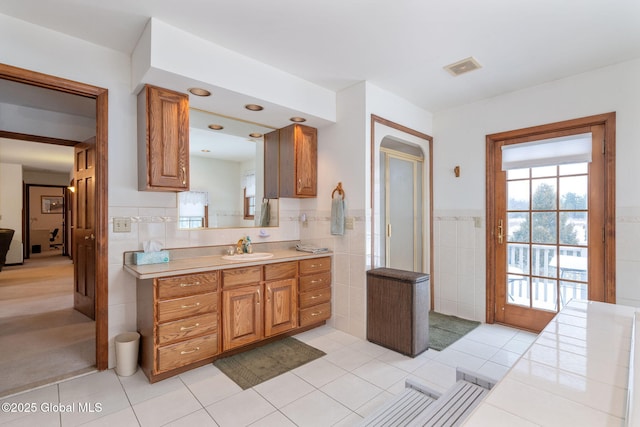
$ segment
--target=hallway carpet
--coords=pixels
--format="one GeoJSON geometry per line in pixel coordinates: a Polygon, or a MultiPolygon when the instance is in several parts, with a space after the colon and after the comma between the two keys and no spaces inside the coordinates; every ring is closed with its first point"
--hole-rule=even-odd
{"type": "Polygon", "coordinates": [[[95,322],[73,309],[73,263],[62,255],[53,257],[40,257],[27,260],[23,266],[6,266],[0,274],[0,396],[5,396],[95,369],[95,322]]]}

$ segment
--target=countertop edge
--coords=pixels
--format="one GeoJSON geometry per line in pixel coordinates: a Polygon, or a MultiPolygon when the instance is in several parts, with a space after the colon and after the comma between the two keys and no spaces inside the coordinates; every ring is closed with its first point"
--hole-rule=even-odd
{"type": "Polygon", "coordinates": [[[123,269],[128,273],[138,279],[150,279],[173,276],[177,275],[199,273],[230,268],[235,268],[269,264],[290,261],[319,258],[333,255],[332,251],[317,253],[309,253],[293,250],[282,250],[280,251],[274,251],[274,257],[266,259],[239,262],[223,260],[221,255],[204,256],[195,258],[173,260],[166,263],[142,265],[128,264],[123,264],[123,269]]]}

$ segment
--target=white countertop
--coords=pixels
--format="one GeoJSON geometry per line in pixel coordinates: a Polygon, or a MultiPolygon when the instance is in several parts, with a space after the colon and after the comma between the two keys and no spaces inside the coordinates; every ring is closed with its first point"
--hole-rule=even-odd
{"type": "Polygon", "coordinates": [[[466,420],[464,426],[600,426],[623,426],[625,419],[633,320],[636,308],[618,305],[574,300],[569,303],[547,326],[532,345],[466,420]]]}
{"type": "MultiPolygon", "coordinates": [[[[269,250],[274,256],[270,258],[259,260],[233,261],[223,259],[223,254],[217,255],[207,255],[184,257],[174,257],[174,251],[169,262],[165,263],[142,265],[137,265],[129,263],[124,264],[124,269],[138,279],[149,279],[174,275],[196,273],[228,268],[252,266],[296,260],[319,258],[320,257],[332,256],[332,252],[317,253],[316,254],[298,251],[294,249],[278,249],[276,250],[269,250]]],[[[181,250],[173,250],[177,253],[181,250]]]]}

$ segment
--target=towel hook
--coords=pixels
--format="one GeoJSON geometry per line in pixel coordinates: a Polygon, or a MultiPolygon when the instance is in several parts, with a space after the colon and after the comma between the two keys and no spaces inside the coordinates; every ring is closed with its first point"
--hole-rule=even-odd
{"type": "Polygon", "coordinates": [[[342,187],[342,183],[340,182],[339,181],[336,187],[333,191],[331,195],[332,200],[333,199],[336,192],[338,192],[339,195],[341,195],[343,200],[345,199],[345,193],[342,187]]]}

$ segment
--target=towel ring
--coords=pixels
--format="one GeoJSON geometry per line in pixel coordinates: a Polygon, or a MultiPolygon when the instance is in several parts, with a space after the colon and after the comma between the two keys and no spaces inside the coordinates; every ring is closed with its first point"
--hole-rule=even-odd
{"type": "Polygon", "coordinates": [[[345,193],[342,187],[342,183],[340,181],[338,184],[331,194],[331,198],[333,199],[336,192],[338,192],[339,195],[341,195],[343,200],[345,199],[345,193]]]}

